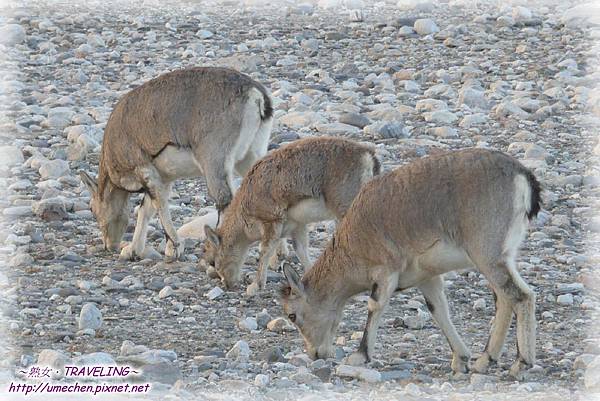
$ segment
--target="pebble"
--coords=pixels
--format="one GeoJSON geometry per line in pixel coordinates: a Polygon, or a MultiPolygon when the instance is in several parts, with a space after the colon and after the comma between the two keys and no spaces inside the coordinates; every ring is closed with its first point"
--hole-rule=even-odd
{"type": "Polygon", "coordinates": [[[39,169],[39,174],[43,180],[53,178],[58,178],[66,174],[69,170],[69,166],[68,162],[64,160],[56,159],[57,160],[52,160],[42,164],[39,169]]]}
{"type": "Polygon", "coordinates": [[[473,309],[475,310],[482,311],[486,309],[486,303],[485,299],[481,298],[480,298],[473,302],[473,309]]]}
{"type": "Polygon", "coordinates": [[[85,366],[104,365],[109,366],[117,364],[115,360],[110,354],[103,352],[96,352],[87,354],[72,358],[72,363],[77,366],[85,366]]]}
{"type": "Polygon", "coordinates": [[[270,379],[268,375],[262,374],[257,374],[254,380],[254,384],[259,387],[265,387],[270,384],[270,379]]]}
{"type": "Polygon", "coordinates": [[[66,206],[64,199],[57,197],[52,198],[44,199],[40,201],[33,204],[32,210],[37,216],[46,221],[54,221],[63,220],[67,218],[68,214],[66,206]]]}
{"type": "Polygon", "coordinates": [[[420,35],[429,35],[440,31],[440,30],[434,21],[430,19],[419,19],[415,21],[413,28],[416,33],[420,35]]]}
{"type": "Polygon", "coordinates": [[[58,351],[50,349],[43,349],[39,354],[37,360],[37,364],[41,366],[47,366],[56,369],[63,369],[66,364],[70,363],[70,359],[65,353],[58,351]]]}
{"type": "Polygon", "coordinates": [[[208,292],[204,295],[210,300],[214,300],[221,296],[224,292],[220,287],[214,287],[208,292]]]}
{"type": "Polygon", "coordinates": [[[339,118],[339,122],[357,127],[361,129],[370,124],[371,122],[369,118],[361,114],[355,113],[342,113],[339,118]]]}
{"type": "Polygon", "coordinates": [[[486,98],[483,90],[478,90],[470,87],[466,87],[459,91],[459,98],[458,100],[459,104],[465,104],[471,108],[478,109],[488,109],[488,102],[486,98]]]}
{"type": "Polygon", "coordinates": [[[279,317],[270,321],[267,325],[267,329],[270,331],[280,333],[287,331],[294,331],[296,330],[295,326],[290,323],[287,319],[280,317],[279,317]]]}
{"type": "Polygon", "coordinates": [[[26,253],[21,253],[12,257],[8,263],[10,267],[17,267],[28,266],[34,263],[34,258],[30,255],[26,253]]]}
{"type": "Polygon", "coordinates": [[[280,347],[272,347],[262,353],[260,357],[260,359],[266,361],[270,363],[279,362],[287,362],[287,360],[284,356],[280,347]]]}
{"type": "Polygon", "coordinates": [[[103,321],[101,311],[97,308],[95,304],[91,303],[87,303],[83,305],[80,313],[78,321],[78,326],[80,330],[91,329],[96,330],[100,328],[103,321]]]}
{"type": "MultiPolygon", "coordinates": [[[[8,167],[21,164],[25,161],[22,153],[20,149],[15,146],[9,145],[0,146],[0,166],[8,167]]],[[[2,37],[1,27],[0,29],[0,38],[2,37]]],[[[1,43],[2,39],[0,39],[1,43]]]]}
{"type": "Polygon", "coordinates": [[[226,354],[227,359],[242,360],[247,360],[251,353],[250,348],[247,342],[243,340],[239,340],[226,354]]]}
{"type": "Polygon", "coordinates": [[[458,118],[454,113],[447,111],[435,111],[423,113],[423,118],[424,116],[425,121],[430,122],[442,124],[451,124],[455,122],[458,118]]]}
{"type": "Polygon", "coordinates": [[[6,24],[0,28],[0,44],[10,46],[20,44],[25,41],[26,37],[26,31],[21,25],[17,24],[6,24]]]}
{"type": "Polygon", "coordinates": [[[380,372],[375,370],[362,367],[347,365],[338,365],[335,371],[335,374],[340,377],[347,378],[353,378],[370,383],[380,382],[382,379],[380,372]]]}
{"type": "Polygon", "coordinates": [[[420,330],[424,328],[426,324],[429,319],[429,314],[418,309],[416,315],[410,315],[404,316],[403,320],[405,325],[410,329],[416,330],[420,330]]]}
{"type": "Polygon", "coordinates": [[[258,324],[256,319],[252,317],[247,317],[239,321],[238,326],[241,330],[248,331],[254,331],[258,329],[258,324]]]}
{"type": "MultiPolygon", "coordinates": [[[[173,296],[175,293],[171,286],[164,286],[159,292],[158,296],[160,299],[164,299],[173,296]]],[[[213,298],[212,298],[210,299],[215,299],[213,298]]]]}
{"type": "Polygon", "coordinates": [[[3,209],[3,215],[10,218],[16,218],[25,217],[33,214],[32,207],[30,206],[14,206],[16,207],[11,207],[3,209]]]}
{"type": "Polygon", "coordinates": [[[556,298],[556,302],[562,305],[573,305],[574,301],[573,295],[571,294],[562,294],[564,295],[560,295],[556,298]]]}
{"type": "Polygon", "coordinates": [[[267,327],[268,323],[273,319],[266,309],[264,309],[256,315],[256,320],[257,326],[262,329],[268,328],[267,327]]]}
{"type": "Polygon", "coordinates": [[[591,391],[600,391],[600,356],[596,356],[595,358],[588,366],[584,376],[584,384],[586,388],[591,391]]]}
{"type": "Polygon", "coordinates": [[[441,138],[449,139],[450,138],[458,138],[458,131],[454,128],[446,126],[442,127],[438,127],[431,129],[431,133],[435,136],[441,138]]]}

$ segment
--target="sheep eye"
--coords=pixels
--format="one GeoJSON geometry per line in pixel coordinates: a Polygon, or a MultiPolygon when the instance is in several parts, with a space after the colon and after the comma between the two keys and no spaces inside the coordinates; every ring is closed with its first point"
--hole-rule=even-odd
{"type": "Polygon", "coordinates": [[[291,322],[295,322],[296,318],[296,314],[290,314],[289,313],[288,318],[291,322]]]}

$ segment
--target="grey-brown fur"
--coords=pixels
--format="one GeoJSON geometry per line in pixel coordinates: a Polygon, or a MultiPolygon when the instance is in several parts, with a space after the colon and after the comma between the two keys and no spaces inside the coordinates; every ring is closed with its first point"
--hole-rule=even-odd
{"type": "MultiPolygon", "coordinates": [[[[115,222],[125,216],[103,215],[107,205],[125,197],[131,192],[145,192],[148,198],[144,202],[142,225],[157,209],[171,247],[180,248],[166,206],[171,181],[205,175],[209,192],[221,211],[228,205],[232,196],[232,175],[234,170],[242,176],[254,162],[265,154],[272,121],[271,101],[264,86],[245,75],[231,69],[208,67],[199,67],[167,73],[142,85],[123,96],[115,107],[107,123],[104,136],[97,183],[85,173],[82,177],[92,192],[93,210],[103,229],[105,245],[116,248],[125,228],[115,222]]],[[[134,245],[137,249],[127,254],[129,258],[142,252],[146,233],[142,232],[134,245]]]]}
{"type": "Polygon", "coordinates": [[[539,209],[539,184],[528,170],[511,157],[499,152],[480,149],[470,149],[422,159],[376,178],[363,187],[323,253],[301,280],[292,269],[284,269],[290,286],[283,290],[284,311],[293,317],[304,336],[309,353],[314,357],[329,353],[331,342],[347,299],[357,293],[372,289],[368,322],[359,352],[353,355],[348,362],[359,363],[370,360],[379,319],[390,297],[397,290],[416,286],[420,288],[433,315],[447,337],[454,354],[452,366],[455,371],[466,371],[469,353],[450,321],[441,276],[444,272],[474,266],[487,278],[499,301],[490,339],[484,353],[473,366],[474,370],[485,371],[489,363],[499,357],[513,312],[517,314],[517,341],[519,345],[519,358],[510,371],[516,375],[523,366],[533,364],[535,359],[535,337],[534,294],[521,279],[515,268],[516,252],[526,230],[527,222],[539,209]]]}
{"type": "Polygon", "coordinates": [[[239,282],[239,271],[250,245],[261,239],[261,259],[256,284],[262,288],[266,279],[266,273],[263,268],[270,255],[275,240],[290,235],[306,270],[311,266],[306,253],[306,224],[316,221],[343,217],[361,186],[379,172],[379,164],[374,154],[373,148],[340,138],[320,137],[299,140],[272,152],[255,164],[244,178],[241,185],[216,232],[207,228],[208,249],[209,259],[216,259],[217,269],[229,287],[239,282]],[[314,204],[305,203],[312,200],[314,204]]]}

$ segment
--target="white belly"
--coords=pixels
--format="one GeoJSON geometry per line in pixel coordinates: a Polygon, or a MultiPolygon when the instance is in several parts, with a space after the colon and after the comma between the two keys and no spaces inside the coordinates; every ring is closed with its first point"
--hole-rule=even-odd
{"type": "Polygon", "coordinates": [[[167,146],[152,162],[162,177],[170,181],[182,178],[194,178],[203,175],[199,165],[190,149],[184,148],[180,148],[173,146],[167,146]]]}
{"type": "Polygon", "coordinates": [[[402,288],[409,288],[414,286],[421,282],[437,275],[443,274],[450,271],[461,270],[473,267],[473,263],[464,250],[453,245],[442,242],[438,243],[416,258],[407,266],[406,270],[400,273],[398,286],[402,288]]]}
{"type": "Polygon", "coordinates": [[[324,200],[322,198],[318,199],[309,199],[303,200],[291,207],[288,211],[288,219],[292,220],[299,223],[306,224],[335,219],[335,215],[329,211],[325,204],[324,200]]]}

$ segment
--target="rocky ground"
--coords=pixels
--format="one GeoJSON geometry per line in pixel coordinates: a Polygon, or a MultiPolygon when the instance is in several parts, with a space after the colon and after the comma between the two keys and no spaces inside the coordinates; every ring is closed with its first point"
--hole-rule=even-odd
{"type": "MultiPolygon", "coordinates": [[[[454,0],[434,2],[406,0],[365,4],[360,0],[321,0],[319,4],[183,1],[166,5],[150,1],[135,6],[111,1],[71,3],[32,1],[4,4],[0,19],[0,110],[0,186],[2,274],[0,278],[2,320],[1,382],[8,382],[32,365],[123,363],[141,368],[154,390],[150,397],[225,399],[470,399],[581,399],[600,388],[600,340],[597,321],[600,220],[594,216],[600,188],[600,151],[595,132],[600,116],[600,97],[595,86],[598,80],[598,6],[574,1],[528,2],[524,8],[507,1],[478,2],[454,0]],[[430,317],[418,290],[407,291],[393,298],[380,329],[375,360],[364,371],[343,367],[343,357],[357,348],[366,317],[366,295],[356,296],[347,307],[338,335],[336,359],[312,362],[305,356],[299,333],[283,318],[277,297],[281,274],[272,271],[266,293],[251,299],[238,292],[220,292],[218,280],[208,277],[202,258],[202,241],[188,240],[185,261],[170,263],[158,261],[123,262],[103,251],[99,231],[88,207],[89,195],[77,174],[80,169],[96,173],[104,126],[116,100],[130,89],[166,71],[194,65],[227,65],[243,71],[264,83],[272,92],[277,118],[272,140],[273,146],[309,135],[338,135],[376,144],[385,170],[440,151],[476,146],[504,150],[533,169],[545,188],[545,209],[533,224],[519,259],[519,270],[537,294],[538,362],[521,383],[508,377],[507,370],[516,354],[514,326],[509,335],[503,359],[488,375],[451,375],[449,346],[430,317]]],[[[445,276],[454,323],[476,355],[484,349],[494,308],[491,293],[480,273],[466,271],[445,276]]],[[[211,206],[202,180],[179,181],[172,200],[175,223],[181,225],[211,206]]],[[[333,231],[332,224],[319,224],[311,233],[311,255],[316,258],[333,231]]],[[[161,226],[154,221],[149,238],[157,248],[164,247],[161,226]]],[[[257,254],[254,250],[246,264],[248,276],[254,273],[257,254]]]]}

